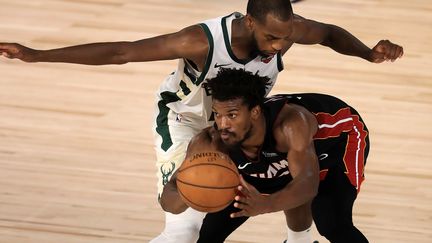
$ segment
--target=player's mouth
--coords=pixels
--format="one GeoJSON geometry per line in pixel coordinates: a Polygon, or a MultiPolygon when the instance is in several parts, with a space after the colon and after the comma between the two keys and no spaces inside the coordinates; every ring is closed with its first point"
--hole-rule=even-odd
{"type": "Polygon", "coordinates": [[[233,135],[231,132],[223,131],[221,131],[220,134],[221,139],[225,141],[229,140],[233,135]]]}
{"type": "Polygon", "coordinates": [[[220,135],[222,140],[228,140],[230,136],[230,133],[225,132],[221,132],[220,135]]]}
{"type": "Polygon", "coordinates": [[[266,57],[271,57],[275,56],[278,52],[270,51],[263,51],[262,54],[266,57]]]}

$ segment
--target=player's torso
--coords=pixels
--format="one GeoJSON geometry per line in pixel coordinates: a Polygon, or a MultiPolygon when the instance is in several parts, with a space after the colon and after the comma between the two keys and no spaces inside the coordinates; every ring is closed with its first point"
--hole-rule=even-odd
{"type": "Polygon", "coordinates": [[[230,156],[236,164],[240,173],[242,174],[246,181],[254,186],[262,193],[273,193],[285,187],[292,179],[289,171],[287,157],[287,152],[281,152],[276,150],[276,142],[273,136],[273,125],[281,108],[284,106],[285,102],[277,102],[277,104],[273,104],[270,106],[265,106],[264,108],[266,123],[266,132],[264,142],[257,155],[257,158],[251,159],[246,156],[240,149],[230,152],[230,156]]]}
{"type": "MultiPolygon", "coordinates": [[[[330,150],[337,144],[344,143],[346,139],[346,133],[352,129],[352,123],[350,107],[342,101],[334,97],[320,94],[295,94],[291,95],[277,95],[269,97],[265,100],[264,108],[266,119],[266,132],[265,141],[258,156],[258,159],[252,160],[245,156],[243,152],[239,150],[229,153],[235,163],[236,163],[240,173],[244,176],[246,180],[257,188],[262,193],[272,193],[281,189],[292,180],[289,170],[287,157],[287,153],[276,150],[276,142],[272,134],[274,122],[283,106],[287,103],[299,105],[304,107],[309,111],[313,113],[317,119],[319,128],[314,138],[314,144],[318,157],[330,150]]],[[[326,160],[319,161],[321,169],[326,169],[336,165],[331,161],[326,160]]]]}
{"type": "Polygon", "coordinates": [[[168,77],[161,86],[159,92],[159,99],[167,100],[166,105],[169,109],[184,116],[205,118],[210,121],[211,115],[211,98],[210,94],[205,88],[206,79],[212,78],[216,76],[220,68],[237,68],[246,70],[255,73],[258,71],[260,75],[269,77],[271,84],[268,89],[269,93],[276,80],[277,75],[283,68],[280,54],[270,59],[262,59],[259,55],[252,60],[246,61],[240,60],[236,58],[231,48],[231,24],[233,19],[242,17],[240,13],[234,13],[225,17],[221,17],[206,21],[200,25],[206,34],[209,44],[209,52],[208,57],[201,73],[190,63],[186,60],[179,60],[178,69],[168,77]]]}
{"type": "Polygon", "coordinates": [[[321,170],[327,169],[339,164],[337,160],[324,159],[330,156],[329,151],[341,148],[347,143],[347,134],[353,130],[353,111],[351,107],[341,100],[332,96],[323,94],[307,93],[302,94],[276,95],[268,98],[266,102],[270,108],[276,103],[286,103],[295,104],[303,107],[314,115],[318,124],[318,129],[314,137],[314,145],[319,161],[321,170]]]}

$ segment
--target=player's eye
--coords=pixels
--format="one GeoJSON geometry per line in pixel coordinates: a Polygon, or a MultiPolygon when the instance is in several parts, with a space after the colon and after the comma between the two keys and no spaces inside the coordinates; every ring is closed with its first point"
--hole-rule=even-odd
{"type": "Polygon", "coordinates": [[[271,41],[279,39],[275,37],[270,35],[267,35],[266,38],[266,40],[271,41]]]}
{"type": "Polygon", "coordinates": [[[231,119],[233,119],[237,117],[237,114],[234,114],[232,113],[227,116],[231,119]]]}

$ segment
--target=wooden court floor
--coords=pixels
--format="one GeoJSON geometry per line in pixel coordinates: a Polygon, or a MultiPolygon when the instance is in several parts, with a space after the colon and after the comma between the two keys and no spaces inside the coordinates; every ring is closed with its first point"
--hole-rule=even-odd
{"type": "MultiPolygon", "coordinates": [[[[155,156],[152,145],[151,124],[153,117],[154,95],[165,76],[175,69],[176,61],[171,61],[105,66],[86,66],[67,64],[27,63],[0,58],[0,243],[130,243],[147,242],[163,230],[164,216],[156,201],[156,181],[155,156]]],[[[304,17],[343,26],[371,47],[381,39],[389,39],[404,46],[405,56],[394,63],[372,64],[357,58],[342,56],[322,46],[294,46],[284,57],[285,69],[272,93],[316,92],[336,95],[352,105],[361,113],[369,128],[372,145],[366,169],[366,179],[354,209],[354,221],[372,242],[385,243],[405,242],[432,243],[432,7],[429,0],[306,0],[293,5],[295,12],[304,17]]],[[[90,42],[126,40],[135,40],[175,31],[203,20],[237,11],[245,12],[246,0],[31,0],[0,0],[0,42],[18,42],[40,50],[90,42]]],[[[275,213],[252,218],[229,238],[229,243],[262,242],[283,242],[286,232],[283,214],[275,213]]],[[[322,242],[326,241],[314,231],[314,236],[322,242]]]]}

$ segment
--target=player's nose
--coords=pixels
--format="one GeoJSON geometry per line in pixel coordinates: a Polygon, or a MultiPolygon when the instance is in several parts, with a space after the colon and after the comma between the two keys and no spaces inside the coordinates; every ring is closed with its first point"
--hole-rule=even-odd
{"type": "Polygon", "coordinates": [[[229,119],[225,118],[227,117],[222,117],[220,121],[220,123],[219,127],[222,129],[226,129],[230,128],[230,124],[229,119]]]}

